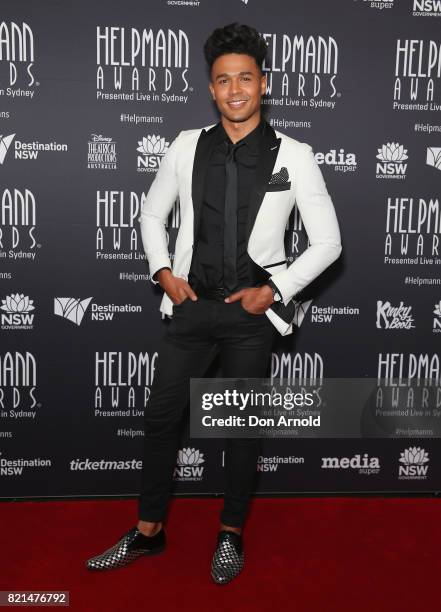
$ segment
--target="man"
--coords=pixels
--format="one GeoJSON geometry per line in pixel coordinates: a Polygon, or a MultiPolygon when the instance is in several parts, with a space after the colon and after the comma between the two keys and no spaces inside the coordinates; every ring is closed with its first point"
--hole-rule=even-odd
{"type": "MultiPolygon", "coordinates": [[[[179,440],[179,423],[189,399],[190,377],[201,378],[219,353],[223,377],[265,377],[274,337],[292,333],[295,310],[294,296],[340,256],[340,233],[335,211],[311,147],[274,130],[261,115],[261,99],[266,90],[266,78],[261,69],[268,46],[254,28],[234,23],[215,30],[203,46],[210,71],[209,89],[222,118],[217,124],[205,128],[181,131],[166,153],[143,206],[140,217],[142,240],[149,263],[152,281],[164,289],[160,310],[172,318],[158,351],[159,359],[145,416],[145,441],[138,521],[115,545],[87,562],[88,569],[107,569],[124,566],[144,554],[154,554],[165,550],[164,520],[170,496],[179,440]],[[288,267],[284,246],[285,226],[296,201],[311,245],[288,267]],[[170,262],[165,224],[178,195],[180,200],[181,222],[176,241],[173,267],[170,262]]],[[[238,575],[244,566],[242,532],[253,487],[260,444],[260,438],[227,438],[226,443],[226,488],[215,550],[211,562],[211,576],[216,584],[226,584],[238,575]]]]}

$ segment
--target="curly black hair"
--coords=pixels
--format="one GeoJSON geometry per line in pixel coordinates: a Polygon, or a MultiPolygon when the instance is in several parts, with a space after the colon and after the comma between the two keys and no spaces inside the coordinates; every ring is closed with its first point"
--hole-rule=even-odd
{"type": "Polygon", "coordinates": [[[261,71],[263,62],[267,52],[267,43],[260,35],[256,29],[250,26],[234,22],[223,27],[215,29],[206,41],[203,48],[205,58],[211,70],[213,64],[219,56],[229,53],[240,53],[252,56],[261,71]]]}

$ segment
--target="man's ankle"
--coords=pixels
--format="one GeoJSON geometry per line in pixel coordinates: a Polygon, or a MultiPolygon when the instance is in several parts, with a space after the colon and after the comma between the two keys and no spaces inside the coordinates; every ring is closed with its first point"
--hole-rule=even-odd
{"type": "Polygon", "coordinates": [[[231,531],[240,535],[242,532],[242,528],[239,528],[231,526],[226,525],[222,523],[220,523],[219,532],[220,530],[231,531]]]}
{"type": "Polygon", "coordinates": [[[147,536],[153,536],[161,530],[162,524],[161,522],[152,522],[139,520],[137,527],[140,532],[147,536]]]}

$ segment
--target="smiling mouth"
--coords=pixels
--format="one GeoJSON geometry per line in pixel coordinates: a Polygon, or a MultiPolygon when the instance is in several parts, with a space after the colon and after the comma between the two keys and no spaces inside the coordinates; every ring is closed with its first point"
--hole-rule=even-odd
{"type": "Polygon", "coordinates": [[[227,104],[233,108],[238,108],[246,104],[247,100],[238,100],[236,101],[231,101],[227,104]]]}

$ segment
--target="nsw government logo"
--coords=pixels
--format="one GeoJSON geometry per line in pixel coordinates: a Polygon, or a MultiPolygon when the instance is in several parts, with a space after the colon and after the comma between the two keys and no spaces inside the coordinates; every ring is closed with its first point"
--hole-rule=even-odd
{"type": "Polygon", "coordinates": [[[203,457],[203,453],[194,448],[183,448],[178,451],[177,458],[177,463],[175,468],[173,477],[175,481],[183,482],[196,481],[201,481],[203,478],[204,466],[200,465],[206,461],[203,457]]]}
{"type": "Polygon", "coordinates": [[[378,153],[376,158],[381,161],[376,163],[376,178],[385,179],[399,179],[401,180],[406,178],[407,163],[402,163],[408,159],[407,151],[402,144],[392,142],[388,142],[378,149],[378,153]]]}
{"type": "Polygon", "coordinates": [[[138,143],[137,151],[141,154],[137,156],[137,172],[157,172],[163,157],[168,150],[169,142],[166,141],[165,138],[158,135],[147,135],[141,139],[138,143]]]}
{"type": "Polygon", "coordinates": [[[427,478],[428,467],[429,457],[427,452],[422,447],[409,447],[400,453],[399,463],[404,464],[399,466],[399,479],[412,480],[423,480],[427,478]]]}
{"type": "Polygon", "coordinates": [[[23,294],[9,294],[2,301],[0,309],[5,312],[0,313],[1,329],[17,330],[19,329],[28,330],[33,329],[34,315],[31,311],[35,310],[33,304],[33,300],[23,294]]]}

